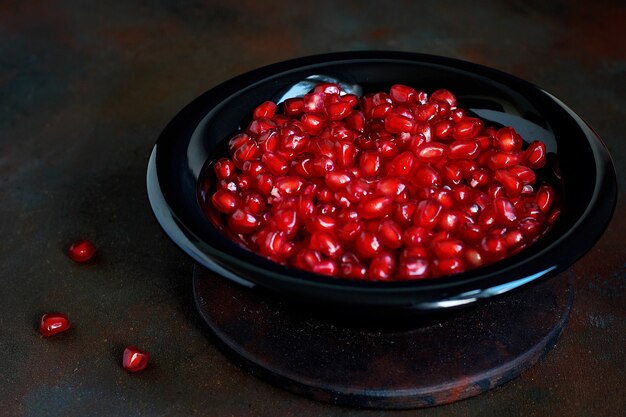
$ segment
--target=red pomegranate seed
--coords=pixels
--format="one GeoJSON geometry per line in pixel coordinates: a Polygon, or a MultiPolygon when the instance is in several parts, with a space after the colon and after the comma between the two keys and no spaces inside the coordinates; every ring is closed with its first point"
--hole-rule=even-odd
{"type": "Polygon", "coordinates": [[[420,279],[428,277],[430,272],[428,260],[419,258],[408,257],[399,260],[397,271],[398,277],[402,279],[420,279]]]}
{"type": "Polygon", "coordinates": [[[505,127],[498,130],[495,137],[495,145],[503,151],[519,151],[523,143],[522,137],[518,135],[513,128],[505,127]]]}
{"type": "Polygon", "coordinates": [[[448,258],[444,259],[437,259],[433,262],[435,267],[438,271],[440,275],[448,275],[462,272],[465,270],[465,266],[462,260],[458,258],[448,258]]]}
{"type": "Polygon", "coordinates": [[[395,249],[399,248],[402,244],[402,230],[397,223],[392,220],[386,219],[381,222],[378,228],[378,233],[380,241],[386,246],[390,248],[395,249]]]}
{"type": "Polygon", "coordinates": [[[454,127],[454,123],[450,120],[445,119],[437,122],[433,125],[433,135],[440,140],[444,140],[450,138],[452,135],[454,127]]]}
{"type": "Polygon", "coordinates": [[[360,256],[364,258],[372,258],[376,256],[380,251],[382,247],[381,243],[378,238],[375,234],[370,232],[364,231],[359,234],[356,238],[354,244],[354,249],[356,253],[360,256]]]}
{"type": "Polygon", "coordinates": [[[327,106],[325,110],[329,120],[333,121],[340,120],[344,119],[350,115],[352,111],[352,107],[349,103],[345,102],[338,102],[327,106]]]}
{"type": "Polygon", "coordinates": [[[237,206],[237,199],[233,193],[229,191],[225,190],[217,190],[212,196],[212,202],[216,209],[222,213],[230,214],[236,210],[237,206]]]}
{"type": "Polygon", "coordinates": [[[533,169],[539,169],[545,166],[547,161],[546,156],[546,148],[544,143],[539,141],[533,141],[529,146],[524,153],[524,159],[529,167],[533,169]]]}
{"type": "Polygon", "coordinates": [[[395,261],[393,257],[389,254],[381,254],[373,259],[369,265],[368,274],[369,278],[373,280],[389,280],[392,276],[395,266],[395,261]]]}
{"type": "Polygon", "coordinates": [[[221,158],[216,161],[214,165],[214,169],[217,179],[220,180],[230,179],[230,178],[234,177],[236,167],[234,163],[230,160],[226,158],[221,158]]]}
{"type": "Polygon", "coordinates": [[[383,217],[391,212],[393,208],[393,199],[386,197],[377,197],[360,203],[357,210],[362,218],[366,219],[370,219],[379,218],[383,217]]]}
{"type": "Polygon", "coordinates": [[[78,240],[71,244],[68,250],[68,256],[75,262],[79,263],[83,263],[91,259],[94,255],[96,251],[96,247],[90,241],[86,240],[78,240]]]}
{"type": "Polygon", "coordinates": [[[483,122],[479,119],[470,117],[466,117],[456,121],[453,132],[453,138],[456,140],[466,140],[475,138],[481,131],[483,127],[483,122]]]}
{"type": "Polygon", "coordinates": [[[440,160],[448,154],[448,148],[446,145],[436,142],[427,142],[417,147],[415,154],[422,160],[426,162],[432,162],[440,160]]]}
{"type": "Polygon", "coordinates": [[[251,137],[257,138],[261,135],[277,127],[273,121],[266,119],[263,118],[259,119],[255,119],[250,122],[246,131],[251,137]]]}
{"type": "Polygon", "coordinates": [[[395,133],[410,132],[414,129],[416,125],[415,121],[409,118],[395,112],[389,112],[385,118],[385,127],[388,132],[395,133]]]}
{"type": "Polygon", "coordinates": [[[266,101],[254,109],[253,114],[253,119],[261,119],[259,118],[271,119],[274,115],[277,108],[276,104],[271,101],[266,101]]]}
{"type": "Polygon", "coordinates": [[[551,186],[544,184],[538,189],[536,197],[536,202],[539,208],[543,213],[547,213],[550,209],[553,204],[555,196],[554,190],[551,186]]]}
{"type": "Polygon", "coordinates": [[[123,356],[122,365],[124,369],[130,372],[136,372],[144,370],[147,367],[150,357],[149,353],[141,350],[134,346],[129,346],[124,349],[123,356]]]}
{"type": "Polygon", "coordinates": [[[411,103],[417,101],[417,92],[414,88],[404,85],[400,84],[396,84],[391,86],[389,94],[392,100],[396,103],[411,103]]]}
{"type": "Polygon", "coordinates": [[[342,277],[356,279],[361,279],[366,278],[367,270],[364,266],[354,260],[353,262],[345,262],[340,265],[340,274],[342,277]]]}
{"type": "Polygon", "coordinates": [[[472,140],[468,140],[464,141],[458,141],[452,142],[449,146],[448,158],[453,160],[458,159],[472,159],[477,157],[479,153],[479,142],[472,140]]]}
{"type": "Polygon", "coordinates": [[[48,337],[61,332],[68,330],[70,327],[70,323],[68,317],[64,314],[55,312],[53,313],[49,313],[42,315],[39,325],[39,333],[45,337],[48,337]]]}
{"type": "Polygon", "coordinates": [[[531,169],[525,166],[519,165],[515,165],[507,169],[508,172],[518,178],[524,185],[530,184],[534,184],[536,180],[536,176],[535,172],[531,169]]]}
{"type": "Polygon", "coordinates": [[[252,232],[258,228],[259,222],[255,216],[250,213],[247,209],[236,209],[228,219],[228,226],[234,233],[239,234],[247,234],[252,232]]]}
{"type": "Polygon", "coordinates": [[[408,177],[412,171],[413,168],[416,162],[416,160],[412,153],[407,151],[400,154],[394,158],[390,165],[389,174],[400,177],[408,177]]]}
{"type": "Polygon", "coordinates": [[[494,212],[496,216],[502,223],[507,224],[511,224],[515,222],[517,218],[516,210],[513,205],[510,201],[504,198],[494,198],[493,204],[494,212]]]}
{"type": "Polygon", "coordinates": [[[441,89],[436,91],[431,94],[430,100],[446,102],[450,107],[456,107],[457,100],[455,96],[449,91],[444,89],[441,89]]]}
{"type": "Polygon", "coordinates": [[[415,221],[416,225],[426,228],[433,228],[435,225],[441,212],[442,208],[441,204],[435,201],[431,200],[424,200],[419,202],[416,208],[415,221]]]}

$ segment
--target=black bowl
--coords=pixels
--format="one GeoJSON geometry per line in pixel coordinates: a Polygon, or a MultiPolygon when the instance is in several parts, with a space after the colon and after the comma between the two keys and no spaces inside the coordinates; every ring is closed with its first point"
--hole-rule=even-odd
{"type": "Polygon", "coordinates": [[[614,210],[617,192],[615,172],[607,150],[596,133],[578,116],[555,97],[526,81],[487,67],[443,57],[399,52],[346,52],[300,58],[264,67],[233,78],[208,91],[186,106],[167,126],[156,143],[149,161],[147,176],[148,196],[156,218],[170,238],[198,263],[224,277],[247,286],[259,286],[272,291],[287,299],[314,305],[318,309],[330,307],[353,313],[368,315],[438,312],[471,305],[555,275],[575,262],[591,248],[605,230],[614,210]],[[549,233],[532,246],[509,258],[481,268],[452,276],[414,281],[388,282],[368,282],[326,277],[282,266],[245,249],[227,237],[206,218],[198,199],[198,181],[206,162],[221,156],[224,142],[242,127],[256,105],[266,100],[279,101],[284,98],[303,94],[318,80],[332,79],[357,92],[387,90],[393,83],[402,83],[431,92],[440,88],[449,89],[458,96],[459,106],[470,110],[491,125],[512,125],[526,140],[541,139],[558,162],[561,175],[560,190],[563,203],[562,213],[549,233]]]}

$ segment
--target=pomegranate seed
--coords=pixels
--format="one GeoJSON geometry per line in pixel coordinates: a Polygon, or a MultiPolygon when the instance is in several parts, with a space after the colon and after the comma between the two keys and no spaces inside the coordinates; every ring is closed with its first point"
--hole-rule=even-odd
{"type": "Polygon", "coordinates": [[[449,275],[462,272],[466,269],[461,259],[457,258],[448,258],[446,259],[436,259],[434,262],[435,267],[438,271],[440,275],[449,275]]]}
{"type": "Polygon", "coordinates": [[[383,220],[380,224],[378,228],[378,233],[380,241],[386,246],[393,249],[399,248],[402,244],[402,231],[398,224],[391,220],[383,220]]]}
{"type": "Polygon", "coordinates": [[[391,86],[389,95],[395,103],[411,103],[417,101],[417,91],[411,87],[404,85],[400,84],[396,84],[391,86]]]}
{"type": "Polygon", "coordinates": [[[230,230],[237,234],[247,234],[252,232],[258,228],[259,224],[257,218],[253,215],[246,209],[236,209],[228,219],[228,226],[230,230]]]}
{"type": "Polygon", "coordinates": [[[441,140],[447,139],[451,137],[453,132],[454,124],[452,121],[443,119],[437,122],[433,125],[433,135],[437,138],[441,140]]]}
{"type": "Polygon", "coordinates": [[[544,184],[538,189],[536,197],[536,202],[539,208],[543,213],[547,213],[550,209],[554,201],[555,194],[554,190],[551,186],[544,184]]]}
{"type": "Polygon", "coordinates": [[[254,109],[253,114],[253,119],[262,119],[260,118],[271,119],[274,115],[277,108],[275,103],[271,101],[266,101],[254,109]]]}
{"type": "Polygon", "coordinates": [[[356,253],[360,256],[364,258],[372,258],[376,256],[380,251],[382,246],[378,238],[375,234],[370,232],[364,231],[359,234],[356,238],[354,244],[354,249],[356,253]]]}
{"type": "Polygon", "coordinates": [[[361,133],[364,131],[365,123],[365,116],[363,112],[358,110],[355,110],[348,116],[347,121],[348,127],[357,132],[361,133]]]}
{"type": "Polygon", "coordinates": [[[398,265],[397,272],[399,278],[406,279],[420,279],[425,278],[429,276],[429,264],[427,260],[419,258],[408,257],[400,260],[398,265]]]}
{"type": "Polygon", "coordinates": [[[134,346],[129,346],[124,349],[123,356],[122,365],[124,369],[130,372],[136,372],[144,370],[147,367],[150,357],[149,353],[141,350],[134,346]]]}
{"type": "Polygon", "coordinates": [[[483,127],[483,122],[476,118],[466,117],[456,121],[453,132],[453,138],[456,140],[466,140],[475,138],[479,134],[483,127]]]}
{"type": "Polygon", "coordinates": [[[291,117],[295,117],[300,116],[303,112],[304,107],[304,103],[303,99],[299,98],[293,98],[285,100],[283,104],[283,109],[285,116],[291,117]]]}
{"type": "Polygon", "coordinates": [[[385,127],[388,132],[395,133],[410,132],[414,129],[416,125],[415,121],[409,118],[399,114],[395,112],[389,112],[385,118],[385,127]]]}
{"type": "Polygon", "coordinates": [[[508,127],[504,127],[499,130],[496,134],[495,139],[495,145],[503,151],[520,151],[523,141],[521,137],[517,134],[513,128],[508,127]]]}
{"type": "Polygon", "coordinates": [[[340,120],[344,119],[350,115],[352,111],[352,107],[349,103],[345,102],[338,102],[327,106],[325,110],[329,120],[333,121],[340,120]]]}
{"type": "Polygon", "coordinates": [[[424,200],[417,204],[416,208],[415,219],[416,224],[425,228],[432,228],[436,223],[441,212],[442,206],[438,202],[431,200],[424,200]]]}
{"type": "Polygon", "coordinates": [[[318,263],[312,267],[312,272],[323,275],[333,276],[336,275],[338,269],[336,263],[331,260],[323,260],[318,263]]]}
{"type": "Polygon", "coordinates": [[[237,199],[233,193],[229,191],[225,190],[217,190],[212,196],[212,202],[216,209],[223,213],[229,214],[235,211],[237,207],[237,199]]]}
{"type": "Polygon", "coordinates": [[[365,219],[370,219],[383,217],[391,212],[393,208],[393,199],[386,197],[378,197],[360,203],[358,207],[358,211],[361,217],[365,219]]]}
{"type": "Polygon", "coordinates": [[[416,160],[412,153],[407,151],[400,154],[393,159],[390,166],[389,175],[392,175],[400,177],[408,177],[412,170],[416,162],[416,160]]]}
{"type": "Polygon", "coordinates": [[[49,313],[42,315],[39,325],[39,333],[45,337],[48,337],[61,332],[68,330],[70,327],[70,323],[68,318],[65,314],[54,312],[56,313],[49,313]]]}
{"type": "Polygon", "coordinates": [[[436,91],[431,94],[430,100],[446,102],[450,107],[456,107],[457,100],[455,96],[449,91],[444,89],[441,89],[436,91]]]}
{"type": "Polygon", "coordinates": [[[96,247],[90,241],[86,240],[78,240],[71,244],[68,250],[68,255],[74,262],[79,263],[83,263],[91,259],[94,255],[96,251],[96,247]]]}
{"type": "Polygon", "coordinates": [[[393,257],[389,254],[381,254],[373,259],[370,264],[368,271],[368,275],[370,279],[375,280],[389,280],[392,276],[394,269],[395,265],[395,261],[393,257]]]}
{"type": "Polygon", "coordinates": [[[516,211],[513,205],[510,201],[504,198],[495,198],[493,202],[493,206],[495,215],[500,221],[506,224],[512,224],[517,220],[517,216],[516,211]]]}
{"type": "Polygon", "coordinates": [[[236,168],[234,163],[230,160],[226,158],[220,158],[215,162],[214,167],[214,171],[218,180],[225,180],[234,177],[236,168]]]}
{"type": "Polygon", "coordinates": [[[470,140],[465,141],[458,141],[452,142],[449,146],[448,158],[453,160],[458,159],[472,159],[477,157],[479,153],[479,145],[478,141],[470,140]]]}
{"type": "Polygon", "coordinates": [[[529,167],[533,169],[538,169],[544,167],[547,161],[546,156],[546,148],[544,143],[539,141],[533,141],[526,150],[524,154],[524,159],[529,167]]]}
{"type": "Polygon", "coordinates": [[[257,138],[261,135],[277,127],[273,121],[266,119],[263,118],[259,119],[255,119],[250,122],[246,131],[251,137],[257,138]]]}

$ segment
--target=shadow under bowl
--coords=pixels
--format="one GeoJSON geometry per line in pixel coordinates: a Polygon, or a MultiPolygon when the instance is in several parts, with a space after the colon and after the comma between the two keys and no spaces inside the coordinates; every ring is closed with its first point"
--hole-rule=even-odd
{"type": "Polygon", "coordinates": [[[411,53],[366,51],[327,54],[300,58],[271,65],[240,75],[207,91],[184,108],[164,129],[151,154],[147,175],[148,196],[156,218],[168,236],[187,254],[201,265],[225,278],[246,286],[268,290],[283,299],[311,306],[316,310],[337,310],[365,318],[441,313],[470,306],[558,274],[589,251],[607,227],[616,203],[617,189],[615,172],[607,150],[598,136],[579,116],[551,94],[523,80],[491,68],[449,58],[411,53]],[[551,164],[558,163],[559,178],[557,186],[562,200],[562,212],[552,229],[536,243],[515,255],[490,265],[451,276],[413,281],[369,282],[327,277],[283,266],[249,251],[233,241],[207,219],[198,198],[198,186],[205,164],[224,155],[224,143],[245,126],[253,109],[264,100],[278,101],[303,94],[321,80],[333,80],[358,93],[388,90],[395,83],[406,84],[430,92],[444,87],[456,94],[460,107],[467,109],[493,126],[512,126],[527,140],[541,140],[546,144],[551,164]]]}

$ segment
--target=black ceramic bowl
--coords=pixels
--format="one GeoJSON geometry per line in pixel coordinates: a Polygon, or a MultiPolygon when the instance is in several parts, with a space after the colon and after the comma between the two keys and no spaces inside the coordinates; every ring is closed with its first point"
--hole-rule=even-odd
{"type": "Polygon", "coordinates": [[[201,265],[228,279],[249,286],[261,286],[287,299],[311,303],[319,308],[332,307],[359,314],[404,314],[412,312],[437,312],[470,305],[555,275],[572,264],[590,249],[605,230],[614,209],[617,194],[615,172],[607,151],[597,134],[578,116],[555,97],[528,82],[490,68],[449,58],[401,52],[348,52],[307,57],[270,65],[233,78],[206,92],[185,107],[167,126],[156,143],[149,161],[147,180],[149,200],[157,219],[169,237],[185,252],[201,265]],[[511,125],[527,140],[539,139],[546,143],[553,163],[557,158],[562,178],[560,189],[564,209],[552,230],[534,245],[509,258],[482,268],[443,278],[395,282],[368,282],[326,277],[279,265],[245,249],[225,236],[205,216],[198,199],[198,179],[206,162],[224,155],[221,150],[225,141],[244,126],[255,106],[266,100],[276,101],[305,93],[320,79],[332,79],[357,92],[386,91],[394,83],[406,84],[430,92],[440,88],[448,89],[457,95],[460,107],[470,110],[491,125],[511,125]]]}

